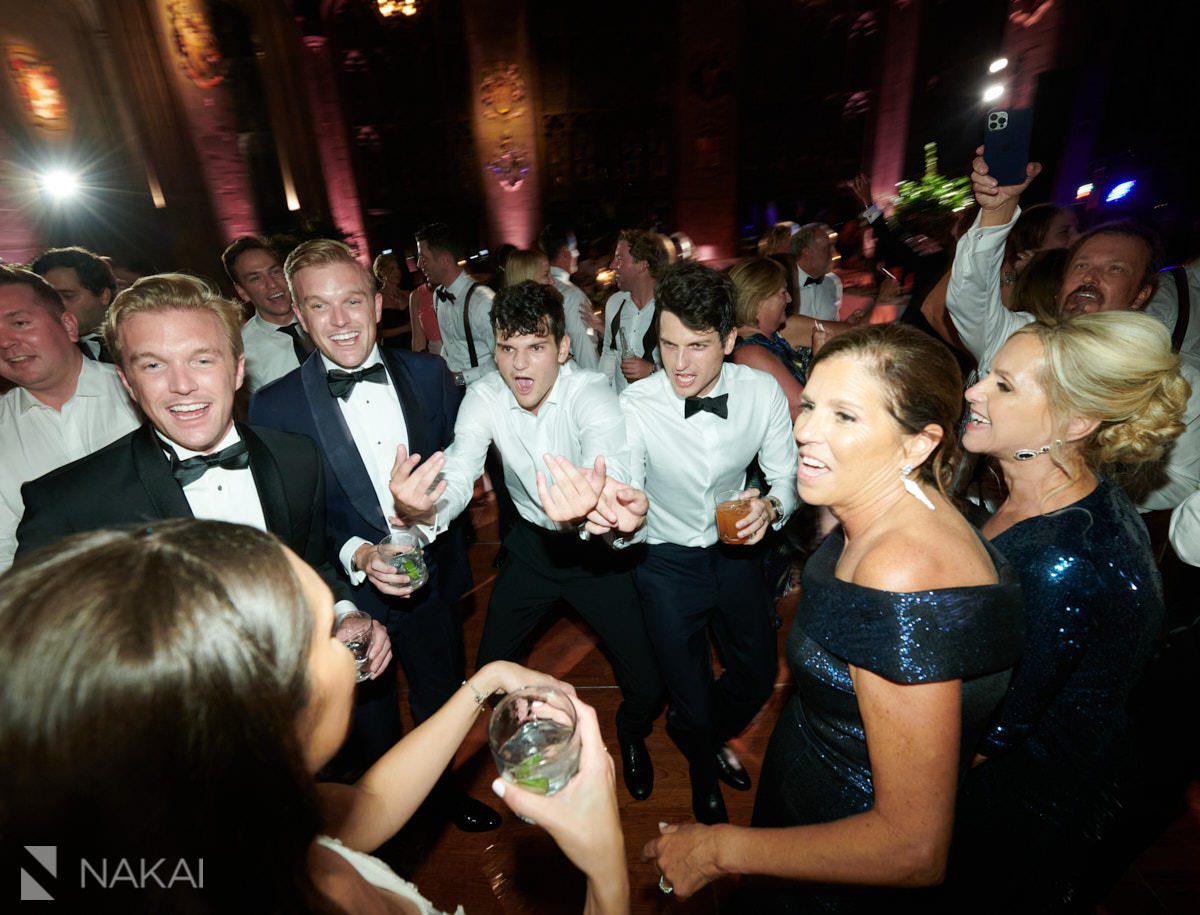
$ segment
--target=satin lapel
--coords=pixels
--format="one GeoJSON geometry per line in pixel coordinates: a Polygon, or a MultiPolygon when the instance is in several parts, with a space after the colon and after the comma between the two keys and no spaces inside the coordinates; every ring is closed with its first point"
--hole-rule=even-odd
{"type": "Polygon", "coordinates": [[[292,531],[282,473],[273,454],[262,439],[247,425],[237,422],[237,430],[248,449],[250,467],[268,531],[289,543],[292,531]]]}
{"type": "Polygon", "coordinates": [[[335,400],[329,393],[323,362],[320,358],[309,358],[301,368],[301,378],[321,448],[334,472],[341,487],[360,516],[377,529],[386,531],[388,526],[378,503],[369,475],[351,435],[344,417],[335,400]]]}
{"type": "Polygon", "coordinates": [[[152,426],[146,422],[131,439],[131,448],[135,471],[146,490],[157,516],[161,519],[195,517],[180,485],[171,473],[170,463],[152,426]]]}
{"type": "Polygon", "coordinates": [[[433,440],[428,421],[415,390],[412,377],[402,357],[381,349],[383,361],[388,370],[402,407],[409,442],[408,449],[410,453],[418,453],[424,459],[437,450],[437,444],[433,440]]]}

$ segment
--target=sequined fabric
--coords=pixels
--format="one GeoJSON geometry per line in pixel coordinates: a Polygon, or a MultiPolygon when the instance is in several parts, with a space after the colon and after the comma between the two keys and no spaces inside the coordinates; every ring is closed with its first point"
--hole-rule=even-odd
{"type": "Polygon", "coordinates": [[[997,536],[993,542],[1018,571],[1025,597],[1026,646],[996,720],[980,749],[990,760],[971,772],[960,795],[956,855],[979,869],[1018,868],[1027,875],[1030,901],[1041,873],[1042,895],[1068,893],[1090,845],[1102,837],[1114,814],[1116,776],[1126,750],[1128,696],[1149,659],[1164,613],[1161,585],[1144,524],[1123,491],[1103,478],[1089,495],[1053,515],[1025,519],[997,536]]]}
{"type": "MultiPolygon", "coordinates": [[[[910,684],[962,679],[962,765],[966,767],[985,726],[1004,693],[1021,645],[1021,598],[1015,575],[997,552],[988,546],[1000,578],[997,585],[899,593],[864,588],[835,578],[835,568],[843,547],[842,533],[832,533],[805,566],[803,599],[788,639],[788,662],[798,688],[773,732],[763,766],[753,820],[754,826],[788,826],[833,821],[867,810],[874,804],[867,744],[848,665],[864,668],[897,683],[910,684]]],[[[747,893],[743,912],[880,911],[916,901],[912,892],[793,885],[776,891],[747,893]]]]}

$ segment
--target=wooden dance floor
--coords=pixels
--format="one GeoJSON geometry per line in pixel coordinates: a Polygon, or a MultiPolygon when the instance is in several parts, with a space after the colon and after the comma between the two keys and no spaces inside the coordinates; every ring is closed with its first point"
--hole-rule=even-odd
{"type": "MultiPolygon", "coordinates": [[[[439,908],[450,913],[460,904],[468,915],[576,915],[582,908],[584,880],[542,830],[519,821],[489,789],[496,772],[487,747],[483,714],[456,759],[459,783],[472,795],[500,811],[505,821],[497,831],[469,835],[422,811],[398,837],[377,852],[439,908]]],[[[625,791],[617,762],[617,789],[630,872],[632,913],[712,913],[720,910],[720,892],[705,891],[684,905],[658,891],[656,872],[638,858],[643,844],[657,834],[657,823],[690,821],[690,793],[686,763],[665,732],[662,716],[647,743],[654,762],[655,784],[651,798],[638,803],[625,791]]],[[[1180,915],[1200,911],[1200,783],[1192,783],[1186,810],[1122,879],[1098,912],[1102,915],[1180,915]]],[[[574,684],[581,698],[596,708],[608,747],[617,746],[614,715],[621,698],[609,666],[589,629],[566,608],[538,638],[527,664],[574,684]]],[[[475,654],[495,573],[492,563],[497,549],[494,501],[490,495],[477,498],[472,507],[479,539],[470,549],[475,588],[460,604],[469,670],[475,654]]],[[[755,783],[770,732],[792,689],[782,654],[797,600],[793,594],[781,602],[780,666],[774,696],[735,746],[755,783]]],[[[721,786],[732,823],[749,824],[755,790],[743,793],[721,786]]],[[[403,680],[402,703],[406,729],[411,725],[403,680]]]]}

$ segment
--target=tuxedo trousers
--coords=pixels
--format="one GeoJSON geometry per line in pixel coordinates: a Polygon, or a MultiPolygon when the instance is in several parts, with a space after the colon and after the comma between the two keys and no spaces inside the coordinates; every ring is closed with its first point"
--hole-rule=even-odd
{"type": "Polygon", "coordinates": [[[777,670],[777,646],[769,608],[770,597],[763,571],[764,545],[717,545],[702,548],[665,544],[648,545],[644,561],[634,571],[650,638],[670,700],[667,726],[688,757],[704,754],[743,730],[767,701],[774,686],[777,670]],[[725,669],[714,682],[712,660],[713,645],[725,669]]]}
{"type": "Polygon", "coordinates": [[[494,660],[523,660],[529,650],[529,636],[559,599],[571,605],[597,634],[624,697],[616,716],[618,733],[624,740],[648,735],[663,703],[663,686],[645,628],[641,607],[630,570],[637,556],[614,550],[600,540],[583,541],[574,533],[547,531],[521,518],[503,540],[507,553],[494,583],[477,659],[477,667],[494,660]]]}

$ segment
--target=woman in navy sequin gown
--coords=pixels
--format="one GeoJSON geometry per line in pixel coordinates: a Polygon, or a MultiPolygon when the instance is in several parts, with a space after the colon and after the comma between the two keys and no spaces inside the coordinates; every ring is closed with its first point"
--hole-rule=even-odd
{"type": "Polygon", "coordinates": [[[805,503],[829,506],[843,526],[827,539],[805,570],[804,599],[788,642],[788,659],[799,689],[776,725],[763,766],[752,827],[671,825],[643,851],[682,898],[724,874],[757,874],[779,882],[743,889],[740,912],[879,911],[911,898],[914,888],[940,881],[950,842],[956,786],[984,725],[1002,697],[1020,648],[1020,597],[1013,573],[941,493],[961,408],[961,379],[955,361],[941,344],[905,325],[880,325],[851,331],[829,343],[814,360],[795,430],[802,458],[797,481],[805,503]]]}
{"type": "Polygon", "coordinates": [[[1086,903],[1081,878],[1089,848],[1102,837],[1115,812],[1116,775],[1125,749],[1127,699],[1153,648],[1164,610],[1160,582],[1143,523],[1125,492],[1100,473],[1108,466],[1153,463],[1180,431],[1187,390],[1164,328],[1148,316],[1127,312],[1100,312],[1053,325],[1029,325],[1010,338],[994,359],[990,374],[966,392],[971,414],[963,440],[967,450],[992,456],[1001,467],[1009,494],[982,531],[1018,572],[1025,597],[1026,646],[1007,696],[979,751],[986,759],[970,773],[961,793],[950,889],[971,900],[973,911],[1068,911],[1086,903]],[[1020,875],[1020,880],[997,880],[996,875],[1020,875]]]}

